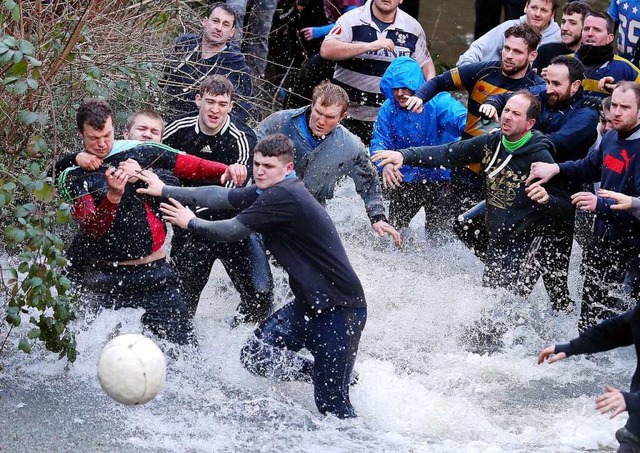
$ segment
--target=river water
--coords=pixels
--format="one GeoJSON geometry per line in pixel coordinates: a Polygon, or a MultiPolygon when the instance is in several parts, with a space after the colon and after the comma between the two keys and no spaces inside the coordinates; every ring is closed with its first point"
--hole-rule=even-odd
{"type": "MultiPolygon", "coordinates": [[[[575,337],[577,315],[552,315],[544,289],[537,287],[527,301],[481,287],[481,264],[457,241],[435,243],[425,237],[419,215],[411,225],[414,238],[401,250],[395,250],[388,240],[374,237],[352,183],[347,182],[328,205],[355,268],[363,282],[369,305],[369,315],[356,366],[361,378],[350,394],[360,418],[345,421],[317,413],[309,384],[276,382],[250,375],[239,365],[239,351],[252,329],[245,325],[231,330],[227,322],[239,300],[221,266],[216,265],[195,320],[200,349],[170,354],[166,386],[156,399],[143,406],[127,407],[113,401],[101,391],[95,372],[100,350],[114,333],[140,332],[139,310],[106,311],[91,322],[84,320],[77,322],[79,358],[72,366],[38,349],[30,355],[14,352],[16,345],[8,345],[2,356],[3,369],[0,373],[0,410],[5,414],[0,436],[0,452],[335,452],[358,451],[385,452],[551,452],[616,451],[615,430],[624,424],[625,416],[612,420],[594,411],[594,399],[608,383],[627,390],[636,361],[630,348],[590,357],[574,357],[553,365],[536,365],[536,355],[543,346],[575,337]],[[477,351],[464,335],[481,317],[507,326],[505,334],[487,351],[477,351]]],[[[288,296],[284,275],[276,269],[276,294],[280,301],[288,296]]],[[[577,259],[572,265],[571,288],[574,298],[578,295],[577,259]]]]}

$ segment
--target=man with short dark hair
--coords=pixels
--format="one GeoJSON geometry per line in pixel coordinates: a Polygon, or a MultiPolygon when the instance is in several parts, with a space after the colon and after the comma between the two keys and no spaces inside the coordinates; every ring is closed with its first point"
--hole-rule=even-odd
{"type": "Polygon", "coordinates": [[[582,32],[585,16],[592,10],[590,5],[583,1],[571,1],[564,4],[560,28],[561,38],[561,42],[557,42],[542,44],[538,47],[538,56],[531,67],[540,75],[543,69],[547,67],[553,58],[557,56],[570,54],[578,50],[581,44],[582,36],[582,32]]]}
{"type": "MultiPolygon", "coordinates": [[[[529,294],[541,273],[540,252],[544,249],[547,236],[557,222],[565,220],[571,213],[569,197],[558,184],[544,186],[538,184],[525,188],[525,182],[531,163],[539,159],[553,163],[554,146],[543,133],[533,130],[540,108],[539,100],[528,91],[520,90],[508,100],[501,117],[501,130],[491,133],[445,145],[408,148],[397,151],[381,151],[372,156],[372,161],[380,161],[379,165],[393,164],[397,171],[403,164],[430,167],[449,167],[481,162],[487,208],[485,218],[489,239],[485,261],[483,285],[504,288],[514,293],[525,296],[529,294]]],[[[396,184],[391,177],[387,183],[396,184]]]]}
{"type": "MultiPolygon", "coordinates": [[[[257,322],[264,320],[271,310],[273,301],[273,282],[267,257],[263,249],[259,236],[251,235],[244,240],[232,243],[218,243],[188,231],[178,230],[172,239],[171,257],[181,278],[181,291],[192,314],[196,312],[201,293],[206,285],[213,265],[217,259],[221,261],[241,298],[236,321],[257,322]]],[[[245,175],[251,169],[253,148],[256,142],[255,134],[247,125],[231,113],[234,106],[234,91],[231,82],[221,75],[205,78],[195,99],[199,110],[179,116],[167,125],[163,142],[189,154],[242,168],[245,175]]],[[[193,207],[201,218],[208,220],[216,220],[229,217],[231,212],[220,212],[193,207]]],[[[203,185],[196,183],[183,181],[184,186],[203,185]]]]}
{"type": "MultiPolygon", "coordinates": [[[[584,98],[581,83],[585,69],[578,59],[563,55],[552,59],[546,74],[546,84],[530,88],[530,91],[538,97],[542,107],[540,117],[534,128],[546,134],[555,147],[554,161],[559,163],[583,158],[587,155],[597,136],[596,129],[598,121],[598,112],[592,104],[584,98]]],[[[543,279],[551,299],[552,307],[556,310],[568,310],[574,305],[569,296],[568,281],[569,261],[574,235],[574,222],[572,217],[567,222],[558,224],[558,229],[550,236],[551,242],[547,248],[546,269],[543,279]]],[[[480,110],[487,116],[496,116],[502,109],[509,95],[503,94],[489,98],[480,110]]],[[[568,181],[569,194],[579,192],[583,186],[578,182],[568,181]]],[[[472,225],[465,225],[470,233],[476,228],[472,225]]],[[[474,243],[474,250],[481,248],[474,243]]]]}
{"type": "Polygon", "coordinates": [[[349,98],[345,90],[339,86],[327,81],[315,87],[311,105],[298,109],[275,112],[260,123],[255,130],[257,137],[262,138],[273,133],[282,133],[293,141],[296,151],[294,162],[297,175],[305,184],[310,193],[323,205],[334,196],[335,186],[344,175],[353,179],[356,190],[364,202],[366,211],[374,230],[379,236],[390,235],[399,247],[401,235],[387,222],[379,179],[375,169],[369,160],[368,153],[361,141],[339,123],[346,117],[349,98]]]}
{"type": "Polygon", "coordinates": [[[356,413],[349,399],[349,386],[361,334],[366,322],[367,312],[365,297],[361,284],[351,265],[334,225],[325,209],[313,198],[295,172],[293,143],[284,134],[273,134],[260,140],[254,150],[253,173],[255,184],[245,188],[230,189],[218,187],[180,188],[166,186],[151,174],[145,173],[141,176],[150,186],[141,193],[169,197],[188,204],[206,206],[212,209],[231,209],[238,212],[233,218],[215,221],[201,220],[173,199],[171,204],[162,204],[166,219],[179,227],[197,231],[215,241],[236,241],[254,232],[261,233],[270,252],[288,274],[294,300],[276,312],[261,324],[242,349],[241,358],[243,365],[251,372],[259,375],[314,383],[315,402],[320,412],[329,413],[341,418],[355,417],[356,413]],[[313,361],[298,354],[304,347],[313,355],[313,361]]]}
{"type": "Polygon", "coordinates": [[[588,13],[584,20],[581,45],[579,49],[574,53],[574,57],[579,59],[585,67],[585,76],[582,83],[586,96],[590,97],[599,102],[610,94],[605,85],[624,81],[640,82],[640,69],[624,58],[614,54],[614,23],[609,15],[601,11],[593,11],[588,13]]]}
{"type": "Polygon", "coordinates": [[[544,44],[561,41],[560,29],[554,19],[555,13],[558,6],[558,0],[527,0],[524,10],[525,14],[518,19],[506,21],[494,28],[472,43],[467,51],[463,53],[457,61],[456,66],[460,67],[470,64],[491,61],[499,60],[504,43],[504,34],[506,30],[515,25],[524,24],[535,27],[541,36],[539,44],[544,44]]]}
{"type": "MultiPolygon", "coordinates": [[[[627,293],[636,302],[640,300],[640,223],[629,212],[610,209],[615,202],[590,192],[577,192],[572,195],[572,203],[579,209],[597,213],[591,242],[584,250],[583,260],[584,280],[581,312],[578,327],[582,331],[603,320],[625,311],[627,306],[623,294],[627,293]]],[[[636,197],[640,195],[640,139],[640,85],[632,82],[620,82],[612,93],[611,108],[613,130],[605,134],[599,146],[583,159],[556,164],[537,162],[532,164],[528,182],[544,183],[558,174],[569,180],[579,182],[600,182],[602,189],[619,192],[636,197]]]]}
{"type": "Polygon", "coordinates": [[[198,35],[187,33],[180,36],[175,40],[175,46],[166,63],[161,84],[170,97],[169,105],[174,115],[191,112],[197,108],[194,99],[203,80],[208,76],[219,75],[227,77],[233,84],[235,93],[238,97],[236,113],[244,122],[250,118],[254,107],[252,102],[253,88],[249,68],[242,53],[229,47],[229,43],[236,34],[236,14],[232,8],[223,2],[217,2],[212,5],[209,15],[202,20],[202,32],[198,35]]]}
{"type": "MultiPolygon", "coordinates": [[[[536,50],[541,36],[529,25],[520,24],[508,28],[504,33],[505,38],[500,61],[488,61],[456,67],[425,82],[407,101],[406,108],[415,112],[420,112],[424,102],[428,102],[440,91],[465,90],[469,93],[467,121],[463,139],[474,137],[488,132],[499,126],[496,122],[482,117],[479,108],[489,96],[506,92],[512,92],[544,83],[544,81],[528,68],[536,56],[536,50]]],[[[453,168],[451,178],[455,196],[459,198],[458,204],[467,209],[482,199],[482,183],[477,173],[477,164],[472,170],[468,168],[453,168]]]]}
{"type": "Polygon", "coordinates": [[[87,172],[73,165],[78,155],[67,155],[56,164],[60,172],[57,183],[60,192],[73,207],[73,217],[81,228],[73,242],[74,256],[80,261],[73,262],[84,290],[88,291],[95,303],[108,308],[145,308],[141,322],[156,334],[178,343],[188,343],[193,340],[192,327],[187,307],[178,290],[178,280],[175,270],[167,263],[164,245],[166,229],[159,212],[159,202],[136,193],[137,175],[142,167],[154,167],[165,181],[178,182],[176,176],[213,182],[231,175],[227,166],[217,162],[210,162],[179,153],[174,149],[150,141],[114,140],[114,112],[105,100],[91,99],[82,103],[77,112],[78,135],[82,138],[85,150],[94,160],[89,160],[95,171],[87,172]]]}

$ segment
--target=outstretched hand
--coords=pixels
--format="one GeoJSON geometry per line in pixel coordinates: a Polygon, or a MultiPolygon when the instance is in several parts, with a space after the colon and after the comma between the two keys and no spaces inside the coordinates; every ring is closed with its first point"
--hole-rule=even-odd
{"type": "Polygon", "coordinates": [[[106,196],[111,202],[116,204],[119,203],[124,193],[128,178],[126,174],[121,170],[116,169],[112,167],[106,170],[105,175],[107,181],[108,189],[106,196]]]}
{"type": "Polygon", "coordinates": [[[392,164],[394,170],[399,171],[399,170],[403,163],[404,159],[403,155],[397,151],[386,150],[384,151],[378,151],[373,154],[370,159],[373,163],[378,162],[376,165],[380,167],[386,166],[388,164],[392,164]]]}
{"type": "Polygon", "coordinates": [[[499,122],[499,118],[497,110],[493,105],[485,103],[486,104],[482,104],[479,108],[479,112],[484,116],[487,118],[491,119],[496,122],[499,122]]]}
{"type": "Polygon", "coordinates": [[[382,174],[383,178],[383,187],[386,189],[396,189],[400,187],[402,183],[403,179],[403,174],[398,170],[394,169],[393,164],[388,164],[384,166],[382,174]]]}
{"type": "Polygon", "coordinates": [[[598,196],[604,198],[613,199],[616,203],[610,206],[610,209],[617,210],[626,210],[632,208],[632,197],[621,193],[607,190],[603,189],[598,189],[598,196]]]}
{"type": "Polygon", "coordinates": [[[187,229],[190,220],[196,216],[190,209],[184,206],[176,200],[172,198],[168,198],[170,203],[161,203],[160,209],[163,214],[163,219],[174,225],[181,227],[179,228],[187,229]]]}
{"type": "Polygon", "coordinates": [[[415,113],[422,113],[424,107],[424,103],[422,99],[416,96],[410,96],[407,101],[405,108],[410,111],[412,111],[415,113]]]}
{"type": "Polygon", "coordinates": [[[549,346],[541,351],[538,356],[537,364],[541,364],[546,361],[550,364],[564,359],[568,356],[563,352],[555,354],[555,346],[549,346]]]}
{"type": "Polygon", "coordinates": [[[626,402],[621,391],[609,385],[605,385],[605,393],[597,397],[595,409],[599,411],[602,414],[610,413],[609,418],[612,419],[626,410],[626,402]]]}
{"type": "Polygon", "coordinates": [[[143,194],[153,196],[161,196],[162,190],[165,185],[156,174],[149,170],[144,170],[136,174],[139,179],[147,184],[147,188],[138,188],[136,193],[143,194]]]}
{"type": "Polygon", "coordinates": [[[399,232],[392,226],[385,221],[381,219],[380,221],[373,223],[372,226],[374,230],[378,235],[378,236],[382,237],[388,234],[393,238],[394,244],[396,248],[400,248],[402,244],[401,236],[399,232]]]}
{"type": "Polygon", "coordinates": [[[547,182],[554,176],[559,173],[559,168],[557,164],[553,163],[537,162],[531,163],[530,172],[525,184],[528,185],[537,180],[539,184],[543,184],[547,182]]]}

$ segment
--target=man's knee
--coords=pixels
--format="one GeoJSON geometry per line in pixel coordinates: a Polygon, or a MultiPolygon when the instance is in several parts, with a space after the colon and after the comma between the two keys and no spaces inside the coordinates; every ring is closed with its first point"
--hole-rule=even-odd
{"type": "Polygon", "coordinates": [[[240,357],[241,362],[245,369],[252,373],[264,377],[268,376],[267,375],[266,359],[262,342],[253,335],[245,344],[241,350],[240,357]]]}

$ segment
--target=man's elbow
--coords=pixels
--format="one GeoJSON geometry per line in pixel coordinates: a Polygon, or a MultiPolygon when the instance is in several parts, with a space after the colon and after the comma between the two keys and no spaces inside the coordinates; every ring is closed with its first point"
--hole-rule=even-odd
{"type": "Polygon", "coordinates": [[[331,55],[330,46],[325,42],[324,41],[320,48],[320,54],[321,58],[329,60],[333,59],[331,57],[331,55]]]}

